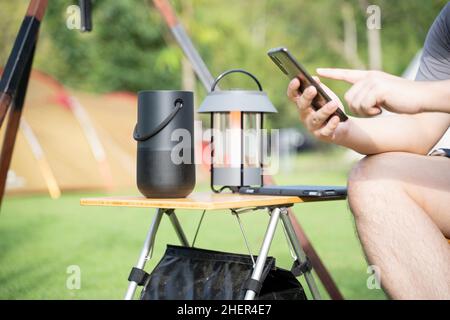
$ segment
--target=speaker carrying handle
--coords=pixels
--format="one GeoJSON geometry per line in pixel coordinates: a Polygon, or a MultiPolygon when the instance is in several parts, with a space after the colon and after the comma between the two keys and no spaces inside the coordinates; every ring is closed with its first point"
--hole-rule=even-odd
{"type": "Polygon", "coordinates": [[[149,133],[144,135],[139,134],[137,128],[137,123],[135,126],[133,134],[133,138],[137,141],[141,141],[139,142],[145,141],[149,139],[158,133],[167,126],[168,123],[173,120],[173,119],[181,108],[183,107],[183,101],[182,99],[178,99],[174,102],[175,107],[169,115],[154,129],[149,133]]]}

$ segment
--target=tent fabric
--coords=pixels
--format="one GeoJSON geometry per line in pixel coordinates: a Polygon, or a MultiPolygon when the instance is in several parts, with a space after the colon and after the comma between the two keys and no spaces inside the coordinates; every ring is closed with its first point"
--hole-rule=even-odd
{"type": "MultiPolygon", "coordinates": [[[[137,100],[136,95],[128,93],[118,93],[101,96],[88,93],[70,92],[56,80],[34,69],[31,76],[23,113],[23,120],[30,129],[24,133],[24,125],[20,127],[17,138],[7,181],[6,194],[23,193],[49,192],[52,176],[61,191],[72,190],[113,190],[134,188],[135,182],[136,144],[131,137],[136,119],[136,110],[137,100]]],[[[3,142],[5,125],[0,131],[0,138],[3,142]]]]}

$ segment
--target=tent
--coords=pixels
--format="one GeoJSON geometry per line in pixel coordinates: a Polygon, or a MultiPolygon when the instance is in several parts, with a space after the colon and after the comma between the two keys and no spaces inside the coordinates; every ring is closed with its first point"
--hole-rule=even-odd
{"type": "MultiPolygon", "coordinates": [[[[23,193],[48,192],[54,198],[58,197],[63,190],[114,190],[135,187],[135,153],[136,145],[132,137],[133,128],[136,120],[136,110],[137,100],[136,95],[128,93],[114,93],[101,96],[69,91],[57,81],[44,73],[33,70],[30,80],[27,96],[6,185],[6,194],[23,193]]],[[[4,125],[0,133],[3,140],[4,125]]]]}

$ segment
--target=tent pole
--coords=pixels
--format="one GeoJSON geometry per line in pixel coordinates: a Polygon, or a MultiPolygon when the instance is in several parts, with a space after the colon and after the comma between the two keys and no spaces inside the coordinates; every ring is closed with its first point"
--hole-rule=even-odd
{"type": "Polygon", "coordinates": [[[24,103],[32,65],[35,48],[34,46],[28,61],[18,84],[17,90],[13,98],[7,121],[7,124],[3,142],[0,155],[0,207],[2,202],[5,190],[7,177],[12,157],[16,138],[24,103]]]}
{"type": "MultiPolygon", "coordinates": [[[[182,25],[178,20],[174,10],[168,0],[153,0],[154,5],[164,18],[165,21],[180,46],[191,63],[194,70],[207,91],[209,92],[214,79],[208,69],[189,37],[182,25]]],[[[288,207],[288,213],[296,234],[305,251],[308,255],[317,274],[331,298],[334,300],[342,300],[343,297],[327,269],[323,263],[294,215],[292,210],[288,207]]],[[[264,176],[267,184],[275,184],[273,177],[269,176],[264,176]]]]}
{"type": "Polygon", "coordinates": [[[24,18],[14,43],[13,47],[9,56],[0,81],[0,91],[1,95],[0,100],[0,127],[1,127],[7,112],[12,102],[22,78],[27,76],[24,72],[28,65],[29,60],[32,59],[34,48],[37,42],[40,24],[47,6],[47,0],[31,0],[24,18]]]}
{"type": "Polygon", "coordinates": [[[28,7],[27,11],[17,36],[0,81],[0,91],[2,94],[0,100],[0,128],[10,106],[12,107],[9,113],[8,121],[0,156],[0,207],[2,202],[5,190],[7,175],[11,160],[20,119],[25,98],[34,55],[41,21],[45,13],[47,5],[47,0],[31,0],[28,7]]]}
{"type": "Polygon", "coordinates": [[[0,95],[0,128],[2,124],[7,112],[11,102],[12,98],[10,94],[3,92],[1,92],[0,95]]]}
{"type": "MultiPolygon", "coordinates": [[[[48,4],[48,0],[30,0],[26,14],[23,20],[0,80],[0,128],[5,118],[9,108],[12,106],[9,116],[3,144],[0,157],[0,207],[2,202],[5,190],[7,175],[9,168],[16,138],[30,75],[41,22],[44,16],[48,4]]],[[[90,0],[79,0],[82,17],[82,22],[81,31],[83,32],[92,30],[91,15],[91,4],[90,0]]]]}
{"type": "Polygon", "coordinates": [[[209,91],[214,81],[213,77],[209,71],[203,60],[194,46],[190,38],[181,23],[179,22],[175,12],[170,3],[166,0],[153,0],[154,5],[161,14],[176,40],[179,45],[190,62],[195,72],[207,91],[209,91]]]}
{"type": "Polygon", "coordinates": [[[48,191],[52,199],[56,199],[60,197],[61,191],[59,187],[54,174],[42,148],[37,137],[36,136],[31,127],[23,116],[20,123],[20,129],[25,138],[30,146],[32,152],[37,162],[41,172],[43,178],[47,186],[48,191]]]}
{"type": "Polygon", "coordinates": [[[100,174],[105,184],[106,190],[112,190],[114,187],[114,182],[112,174],[110,165],[109,165],[105,149],[99,137],[99,135],[88,113],[85,108],[76,97],[69,94],[69,106],[72,112],[80,125],[86,139],[90,147],[92,154],[96,161],[98,165],[100,174]]]}

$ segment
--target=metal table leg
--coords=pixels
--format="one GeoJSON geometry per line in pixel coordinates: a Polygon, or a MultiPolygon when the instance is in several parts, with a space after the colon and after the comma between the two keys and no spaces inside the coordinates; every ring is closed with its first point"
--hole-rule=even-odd
{"type": "MultiPolygon", "coordinates": [[[[260,280],[264,267],[270,247],[277,225],[280,216],[280,212],[281,212],[280,208],[274,208],[271,213],[271,216],[268,227],[265,234],[264,240],[257,259],[251,278],[255,280],[260,281],[260,280]]],[[[250,289],[246,291],[244,300],[252,300],[255,298],[256,292],[250,289]]]]}
{"type": "MultiPolygon", "coordinates": [[[[150,228],[148,232],[142,249],[137,263],[135,267],[140,269],[144,269],[146,261],[151,257],[151,254],[155,240],[156,233],[164,213],[164,209],[157,209],[156,213],[154,217],[150,228]]],[[[135,292],[137,287],[137,283],[133,281],[130,281],[126,294],[124,298],[126,300],[133,300],[135,292]]]]}
{"type": "MultiPolygon", "coordinates": [[[[290,219],[289,218],[288,213],[286,208],[281,209],[281,218],[287,234],[291,243],[295,253],[299,262],[302,263],[306,261],[306,256],[296,235],[290,219]]],[[[321,297],[311,271],[307,271],[304,275],[309,288],[314,299],[319,300],[321,299],[321,297]]]]}
{"type": "Polygon", "coordinates": [[[172,208],[171,210],[167,210],[166,212],[169,217],[169,218],[178,237],[180,242],[183,246],[189,247],[190,246],[186,236],[176,215],[174,210],[172,208]]]}

